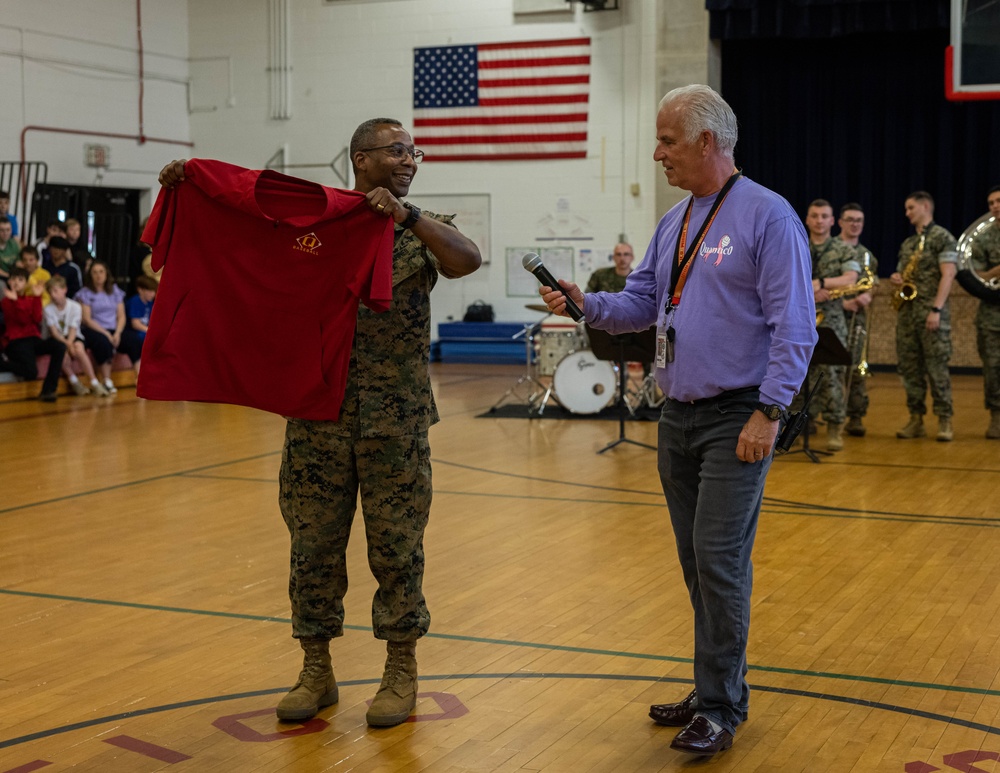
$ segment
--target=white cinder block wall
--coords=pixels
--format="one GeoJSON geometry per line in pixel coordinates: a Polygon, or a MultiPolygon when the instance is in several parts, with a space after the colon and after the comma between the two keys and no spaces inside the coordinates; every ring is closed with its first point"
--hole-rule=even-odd
{"type": "MultiPolygon", "coordinates": [[[[5,3],[0,21],[0,59],[3,71],[3,108],[0,112],[0,141],[4,150],[2,160],[18,160],[23,133],[26,159],[48,162],[48,181],[92,185],[97,181],[97,170],[85,166],[84,144],[95,143],[110,147],[110,166],[103,174],[104,186],[150,189],[156,185],[156,174],[166,161],[190,153],[183,145],[102,137],[95,134],[62,134],[52,129],[139,136],[138,20],[136,0],[38,0],[5,3]]],[[[175,0],[146,2],[141,5],[145,66],[142,133],[146,136],[182,142],[191,140],[187,104],[188,60],[188,15],[186,3],[175,0]]]]}
{"type": "MultiPolygon", "coordinates": [[[[561,4],[567,11],[539,14],[515,14],[510,0],[291,0],[291,119],[270,120],[267,72],[268,0],[189,1],[191,56],[227,54],[234,58],[236,106],[191,116],[198,154],[223,158],[247,166],[260,166],[285,146],[289,163],[327,163],[346,146],[357,123],[369,117],[392,116],[412,128],[413,51],[414,47],[588,36],[592,39],[592,78],[587,159],[540,162],[423,163],[410,194],[490,194],[491,262],[467,279],[441,282],[433,295],[435,337],[437,323],[449,317],[460,319],[467,305],[480,297],[493,304],[499,320],[534,320],[540,317],[523,306],[538,299],[507,296],[505,248],[529,245],[546,232],[538,223],[548,215],[572,215],[592,241],[564,242],[568,247],[610,249],[622,232],[634,241],[641,256],[657,219],[655,193],[657,168],[651,160],[658,86],[655,68],[657,41],[657,3],[652,0],[621,0],[619,11],[583,13],[579,5],[561,4]]],[[[194,93],[221,92],[201,80],[215,77],[192,65],[194,93]]],[[[289,170],[330,185],[341,185],[331,170],[289,170]]],[[[703,64],[707,45],[703,30],[699,44],[703,64]]]]}
{"type": "MultiPolygon", "coordinates": [[[[515,14],[515,0],[289,0],[290,118],[271,119],[271,84],[268,69],[271,16],[269,0],[141,0],[145,60],[143,131],[148,138],[194,142],[196,147],[29,130],[25,135],[27,159],[48,161],[50,181],[95,185],[96,171],[84,166],[84,142],[108,144],[112,162],[103,175],[103,185],[148,189],[155,198],[158,168],[173,158],[199,155],[259,169],[279,151],[288,164],[328,164],[345,148],[356,125],[367,117],[387,115],[412,125],[412,68],[414,47],[586,36],[593,40],[587,159],[548,162],[424,163],[415,181],[411,194],[490,194],[490,263],[468,279],[441,282],[434,296],[434,323],[462,316],[466,305],[481,297],[494,305],[499,320],[537,320],[523,305],[537,299],[507,296],[505,248],[531,245],[549,232],[539,224],[548,217],[571,218],[591,240],[562,242],[575,249],[609,250],[622,233],[642,256],[659,215],[680,196],[662,185],[659,169],[652,161],[656,102],[667,87],[708,78],[707,16],[702,0],[619,0],[620,10],[585,14],[580,5],[534,0],[536,7],[551,2],[559,11],[515,14]]],[[[8,4],[0,24],[0,55],[5,65],[5,109],[0,112],[0,137],[10,161],[18,158],[23,127],[34,126],[139,135],[136,0],[38,0],[8,4]]],[[[332,170],[321,167],[288,171],[332,186],[344,186],[332,170]]]]}

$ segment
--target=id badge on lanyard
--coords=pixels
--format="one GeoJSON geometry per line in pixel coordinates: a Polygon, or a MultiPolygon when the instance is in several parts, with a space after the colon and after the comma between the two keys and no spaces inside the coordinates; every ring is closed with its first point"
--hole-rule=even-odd
{"type": "Polygon", "coordinates": [[[665,329],[661,327],[657,329],[655,365],[658,368],[663,368],[666,364],[674,361],[674,354],[675,332],[671,320],[673,307],[669,307],[664,320],[665,329]]]}

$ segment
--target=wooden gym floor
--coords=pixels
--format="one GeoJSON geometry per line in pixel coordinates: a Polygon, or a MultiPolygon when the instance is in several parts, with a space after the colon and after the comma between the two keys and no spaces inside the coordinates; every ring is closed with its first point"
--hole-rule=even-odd
{"type": "MultiPolygon", "coordinates": [[[[679,699],[691,688],[692,624],[651,451],[628,443],[597,455],[619,433],[616,422],[479,418],[521,374],[516,366],[434,365],[442,422],[431,431],[436,496],[427,539],[426,591],[434,622],[418,648],[421,696],[415,721],[377,731],[364,725],[365,708],[380,678],[385,648],[371,637],[369,611],[374,584],[366,567],[360,523],[351,546],[346,635],[332,646],[342,700],[305,725],[279,725],[272,707],[296,678],[301,654],[289,634],[286,588],[287,535],[275,502],[283,422],[274,416],[235,407],[145,402],[125,388],[113,399],[63,398],[53,406],[20,400],[0,404],[0,773],[45,771],[267,773],[289,771],[808,771],[922,773],[939,770],[992,771],[1000,758],[1000,512],[1000,442],[986,441],[980,378],[955,377],[956,441],[896,440],[893,433],[906,419],[901,387],[893,374],[875,374],[866,439],[847,437],[845,450],[816,465],[800,454],[777,459],[770,474],[755,553],[756,582],[750,648],[751,711],[732,749],[705,763],[668,749],[673,732],[646,719],[648,704],[679,699]]],[[[655,424],[630,422],[627,437],[655,443],[655,424]]]]}

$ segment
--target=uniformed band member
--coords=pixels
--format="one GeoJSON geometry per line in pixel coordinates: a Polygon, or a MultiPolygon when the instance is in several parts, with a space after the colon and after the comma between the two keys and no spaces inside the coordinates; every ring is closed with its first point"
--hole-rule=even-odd
{"type": "MultiPolygon", "coordinates": [[[[1000,439],[1000,305],[981,299],[976,317],[977,345],[983,366],[985,406],[992,416],[985,436],[990,439],[1000,439]]],[[[992,228],[987,229],[973,242],[972,251],[973,267],[984,280],[1000,279],[1000,185],[989,190],[987,199],[989,210],[996,220],[992,228]]]]}
{"type": "MultiPolygon", "coordinates": [[[[845,429],[849,435],[862,437],[867,433],[862,420],[867,414],[869,400],[867,389],[867,379],[857,372],[865,346],[865,339],[870,336],[868,307],[874,298],[870,290],[845,298],[841,304],[847,316],[849,341],[853,341],[852,364],[846,378],[846,407],[847,423],[845,429]]],[[[854,201],[841,206],[838,222],[840,233],[836,238],[854,249],[855,259],[864,272],[864,256],[868,254],[868,269],[876,282],[878,261],[869,249],[859,242],[864,226],[864,213],[861,205],[854,201]]]]}
{"type": "Polygon", "coordinates": [[[926,436],[923,418],[926,411],[926,396],[929,385],[933,403],[933,412],[938,418],[937,441],[947,442],[953,439],[953,405],[948,364],[952,351],[948,297],[957,269],[956,238],[947,230],[933,221],[934,200],[925,190],[909,194],[905,201],[905,214],[917,232],[903,241],[899,252],[897,270],[889,277],[895,292],[916,293],[912,300],[899,301],[896,335],[898,367],[905,388],[909,422],[895,434],[904,439],[926,436]]]}
{"type": "MultiPolygon", "coordinates": [[[[830,237],[834,221],[833,208],[826,199],[816,199],[808,207],[806,219],[812,262],[813,287],[817,316],[823,315],[818,327],[832,329],[845,347],[848,342],[848,327],[841,298],[830,298],[830,290],[846,287],[857,283],[860,267],[854,256],[854,250],[844,242],[830,237]]],[[[821,412],[827,426],[827,450],[836,451],[843,449],[842,431],[846,412],[845,380],[846,367],[842,365],[818,365],[810,369],[810,377],[814,382],[818,371],[826,374],[813,399],[813,412],[817,415],[821,412]]]]}
{"type": "Polygon", "coordinates": [[[619,292],[624,289],[626,280],[632,269],[634,254],[632,246],[627,243],[620,243],[615,246],[613,254],[613,266],[597,269],[591,274],[587,287],[587,292],[619,292]]]}

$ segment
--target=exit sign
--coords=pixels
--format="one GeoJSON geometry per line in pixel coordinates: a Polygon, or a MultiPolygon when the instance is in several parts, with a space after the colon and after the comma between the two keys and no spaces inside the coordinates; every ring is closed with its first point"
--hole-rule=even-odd
{"type": "Polygon", "coordinates": [[[108,167],[110,163],[110,146],[98,144],[88,144],[84,145],[85,153],[85,164],[89,167],[108,167]]]}

